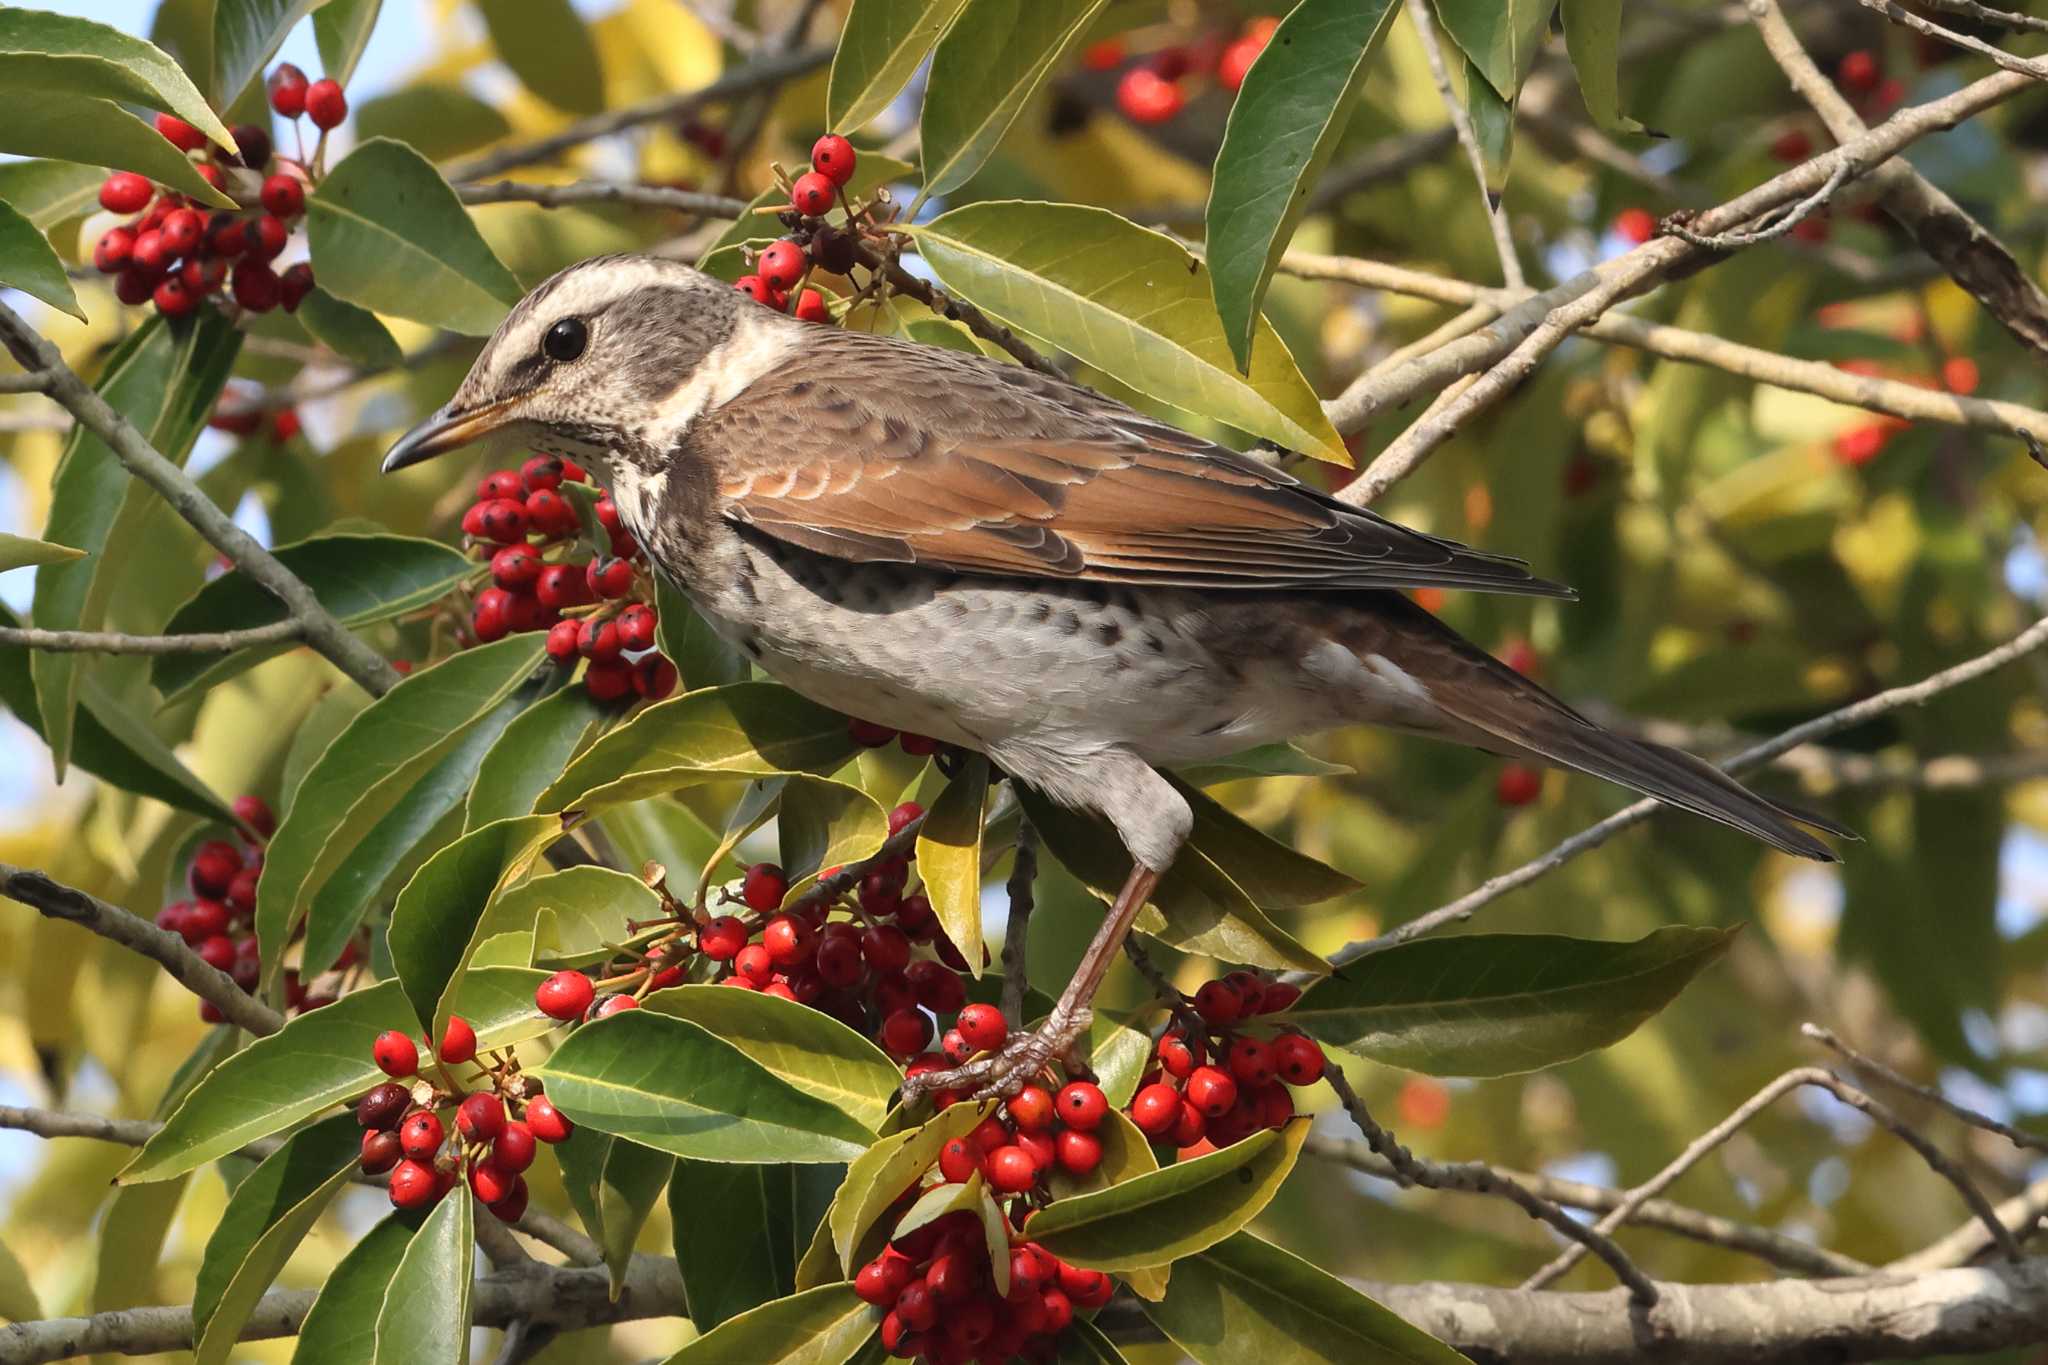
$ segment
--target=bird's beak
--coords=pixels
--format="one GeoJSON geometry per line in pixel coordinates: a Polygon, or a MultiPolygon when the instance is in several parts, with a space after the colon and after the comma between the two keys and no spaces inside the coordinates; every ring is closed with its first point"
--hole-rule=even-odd
{"type": "Polygon", "coordinates": [[[389,474],[468,444],[488,435],[509,422],[513,399],[506,398],[464,411],[457,411],[452,404],[437,411],[405,434],[388,452],[381,466],[382,473],[389,474]]]}

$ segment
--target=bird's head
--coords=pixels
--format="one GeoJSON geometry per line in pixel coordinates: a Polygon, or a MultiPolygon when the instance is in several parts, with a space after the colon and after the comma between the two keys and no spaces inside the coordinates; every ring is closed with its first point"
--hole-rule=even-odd
{"type": "Polygon", "coordinates": [[[706,389],[717,389],[718,354],[734,339],[773,326],[778,317],[729,286],[676,261],[644,255],[616,255],[583,261],[541,283],[516,305],[483,349],[451,400],[394,444],[381,466],[387,474],[473,442],[513,444],[596,463],[612,479],[631,474],[630,465],[657,459],[703,406],[706,389]]]}

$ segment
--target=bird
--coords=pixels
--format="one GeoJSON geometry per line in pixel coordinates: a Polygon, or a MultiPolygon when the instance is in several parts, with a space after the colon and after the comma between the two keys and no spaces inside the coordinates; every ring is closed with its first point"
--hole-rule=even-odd
{"type": "Polygon", "coordinates": [[[825,707],[986,755],[997,770],[1055,804],[1106,818],[1132,861],[1129,875],[1049,1017],[995,1056],[912,1079],[905,1087],[1008,1093],[1074,1044],[1090,1022],[1090,1003],[1137,915],[1191,832],[1191,807],[1164,773],[1266,744],[1364,723],[1593,774],[1806,859],[1835,861],[1831,848],[1799,825],[1849,832],[1753,792],[1697,756],[1606,730],[1455,632],[1407,594],[1423,587],[1570,599],[1572,590],[1534,576],[1525,562],[1416,531],[1331,497],[1262,460],[1192,434],[1056,374],[963,351],[794,319],[679,261],[629,253],[583,260],[539,284],[509,311],[447,403],[389,448],[386,474],[476,441],[513,443],[587,464],[660,575],[766,674],[825,707]]]}

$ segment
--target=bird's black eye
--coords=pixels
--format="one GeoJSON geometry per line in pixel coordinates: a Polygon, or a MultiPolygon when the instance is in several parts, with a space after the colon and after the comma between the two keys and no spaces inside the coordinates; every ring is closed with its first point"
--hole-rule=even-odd
{"type": "Polygon", "coordinates": [[[567,363],[575,360],[584,352],[587,342],[587,328],[579,318],[564,318],[553,324],[544,335],[542,349],[545,355],[552,360],[567,363]]]}

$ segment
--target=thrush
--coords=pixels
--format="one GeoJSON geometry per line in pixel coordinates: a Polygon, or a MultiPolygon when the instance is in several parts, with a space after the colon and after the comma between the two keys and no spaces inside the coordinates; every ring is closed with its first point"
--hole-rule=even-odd
{"type": "Polygon", "coordinates": [[[793,320],[678,262],[626,254],[583,261],[537,286],[507,316],[449,402],[390,449],[386,473],[489,436],[590,464],[656,569],[729,641],[770,675],[824,706],[986,754],[1002,771],[1059,804],[1106,817],[1132,858],[1132,870],[1050,1017],[999,1057],[920,1078],[926,1088],[1013,1089],[1086,1029],[1090,1001],[1136,916],[1191,831],[1191,808],[1160,771],[1351,724],[1375,725],[1593,774],[1806,858],[1834,860],[1830,849],[1794,822],[1842,832],[1753,792],[1693,755],[1608,732],[1447,627],[1401,591],[1429,587],[1570,598],[1516,560],[1408,529],[1071,381],[973,354],[793,320]]]}

